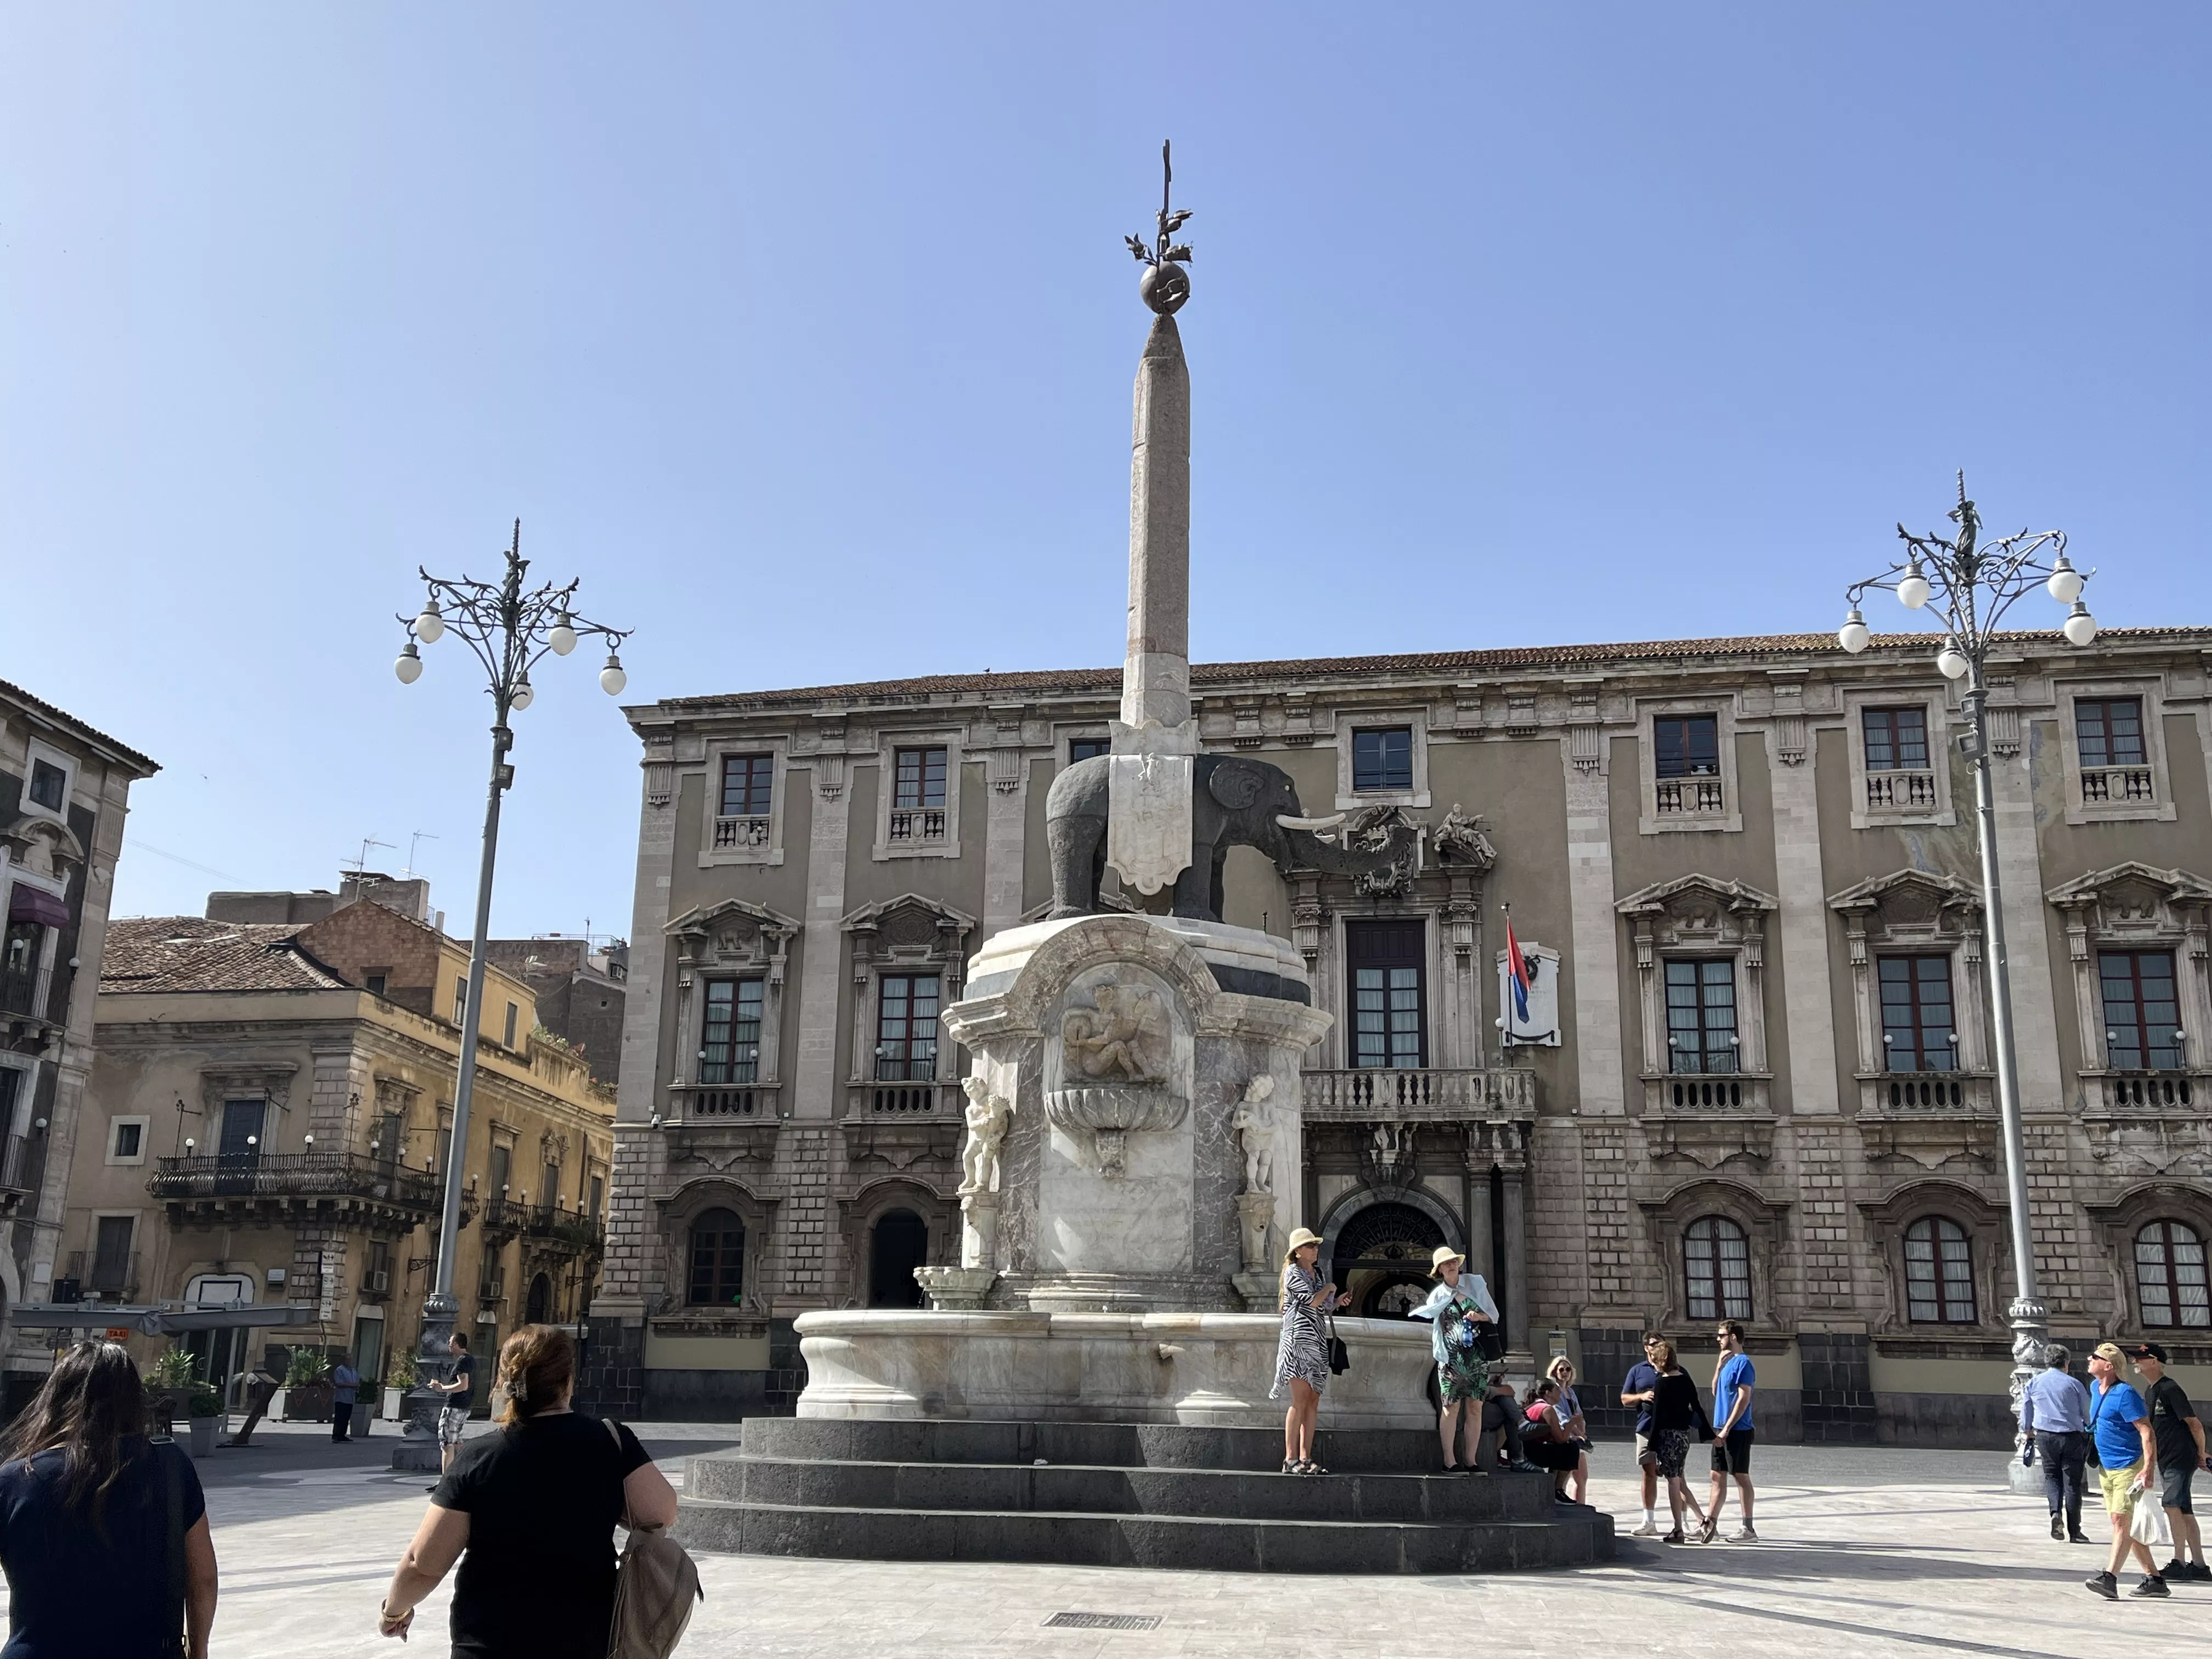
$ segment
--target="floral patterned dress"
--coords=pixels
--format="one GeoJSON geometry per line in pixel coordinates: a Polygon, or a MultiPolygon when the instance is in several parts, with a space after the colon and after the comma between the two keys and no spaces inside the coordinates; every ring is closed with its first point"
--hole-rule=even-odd
{"type": "Polygon", "coordinates": [[[1304,1381],[1318,1394],[1324,1391],[1329,1378],[1323,1315],[1313,1304],[1323,1285],[1316,1271],[1309,1271],[1292,1261],[1286,1268],[1283,1279],[1284,1304],[1275,1380],[1269,1391],[1269,1399],[1280,1398],[1290,1380],[1304,1381]]]}
{"type": "Polygon", "coordinates": [[[1409,1311],[1409,1316],[1433,1321],[1432,1349],[1437,1363],[1438,1385],[1443,1404],[1483,1401],[1490,1388],[1492,1367],[1480,1347],[1480,1321],[1488,1318],[1488,1310],[1474,1293],[1472,1282],[1464,1276],[1456,1287],[1438,1282],[1424,1304],[1409,1311]]]}

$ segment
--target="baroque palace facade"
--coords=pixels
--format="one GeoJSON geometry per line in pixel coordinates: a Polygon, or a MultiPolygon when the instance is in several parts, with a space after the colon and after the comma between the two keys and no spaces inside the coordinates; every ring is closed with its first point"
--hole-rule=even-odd
{"type": "MultiPolygon", "coordinates": [[[[1351,834],[1404,819],[1426,832],[1399,866],[1358,878],[1276,870],[1247,848],[1231,855],[1224,920],[1290,938],[1337,1024],[1306,1060],[1301,1178],[1279,1226],[1312,1225],[1360,1312],[1388,1317],[1416,1294],[1436,1243],[1466,1249],[1498,1293],[1516,1354],[1570,1350],[1607,1401],[1650,1325],[1709,1346],[1712,1320],[1742,1319],[1760,1365],[1764,1437],[2004,1443],[2010,1286],[1972,799],[1957,695],[1917,635],[1848,659],[1826,635],[1194,666],[1202,741],[1288,770],[1307,814],[1352,811],[1351,834]],[[1501,995],[1506,910],[1537,977],[1525,1018],[1501,995]]],[[[1044,797],[1058,769],[1103,747],[1121,679],[1110,670],[951,677],[674,700],[629,711],[645,748],[636,905],[605,1269],[592,1317],[585,1393],[624,1413],[701,1419],[786,1409],[804,1379],[790,1322],[805,1310],[915,1303],[915,1266],[957,1261],[963,1057],[936,1029],[981,941],[1049,908],[1044,797]]],[[[2212,1237],[2212,987],[2206,954],[2212,887],[2212,629],[2115,630],[2086,650],[2022,634],[1992,669],[1997,821],[2041,1281],[2061,1340],[2122,1331],[2163,1340],[2191,1387],[2212,1384],[2204,1248],[2212,1237]]]]}

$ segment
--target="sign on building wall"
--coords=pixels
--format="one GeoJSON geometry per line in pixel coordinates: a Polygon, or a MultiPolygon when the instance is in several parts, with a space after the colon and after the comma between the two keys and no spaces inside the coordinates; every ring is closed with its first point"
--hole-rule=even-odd
{"type": "Polygon", "coordinates": [[[188,1308],[224,1308],[243,1304],[252,1304],[255,1299],[255,1284],[251,1274],[227,1273],[203,1273],[193,1276],[185,1286],[183,1300],[188,1308]]]}
{"type": "Polygon", "coordinates": [[[1496,957],[1500,1006],[1504,1013],[1499,1024],[1503,1046],[1559,1046],[1558,986],[1559,953],[1523,939],[1520,946],[1532,969],[1525,1018],[1516,1003],[1513,981],[1505,952],[1500,949],[1496,957]]]}

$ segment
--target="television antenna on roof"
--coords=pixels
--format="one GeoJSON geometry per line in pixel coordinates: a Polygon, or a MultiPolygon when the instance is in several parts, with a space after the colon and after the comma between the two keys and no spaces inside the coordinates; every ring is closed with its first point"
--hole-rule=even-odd
{"type": "Polygon", "coordinates": [[[363,837],[361,854],[351,862],[356,873],[366,872],[368,849],[373,847],[382,847],[391,850],[396,850],[394,844],[385,842],[371,836],[363,837]]]}
{"type": "Polygon", "coordinates": [[[417,873],[415,864],[420,841],[423,839],[439,839],[438,836],[430,832],[414,831],[410,835],[410,842],[408,863],[403,873],[405,878],[413,878],[417,873]]]}

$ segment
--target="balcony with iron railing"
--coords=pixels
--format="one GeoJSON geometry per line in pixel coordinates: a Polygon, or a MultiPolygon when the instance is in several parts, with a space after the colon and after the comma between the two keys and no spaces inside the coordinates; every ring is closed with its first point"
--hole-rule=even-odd
{"type": "Polygon", "coordinates": [[[36,1006],[36,995],[39,975],[34,964],[27,969],[0,968],[0,1013],[28,1018],[39,1018],[40,1011],[36,1006]]]}
{"type": "Polygon", "coordinates": [[[1309,1121],[1357,1121],[1378,1117],[1414,1121],[1534,1117],[1537,1110],[1538,1079],[1534,1072],[1518,1068],[1374,1068],[1309,1070],[1303,1073],[1303,1115],[1309,1121]]]}
{"type": "Polygon", "coordinates": [[[1865,781],[1865,805],[1869,811],[1935,811],[1939,804],[1936,775],[1933,770],[1890,769],[1869,772],[1865,781]]]}
{"type": "Polygon", "coordinates": [[[0,1147],[0,1211],[12,1212],[36,1190],[43,1166],[43,1139],[23,1134],[9,1134],[4,1137],[4,1147],[0,1147]]]}
{"type": "Polygon", "coordinates": [[[2148,765],[2083,767],[2081,775],[2083,803],[2094,805],[2148,805],[2156,803],[2154,773],[2148,765]]]}
{"type": "Polygon", "coordinates": [[[939,845],[947,840],[947,812],[941,806],[914,809],[895,808],[889,812],[886,839],[893,846],[939,845]]]}
{"type": "Polygon", "coordinates": [[[712,847],[714,851],[721,852],[765,849],[770,848],[772,836],[771,818],[766,815],[716,816],[713,824],[712,847]]]}
{"type": "Polygon", "coordinates": [[[1661,778],[1655,783],[1654,813],[1662,816],[1687,816],[1720,814],[1726,811],[1722,779],[1717,777],[1661,778]]]}
{"type": "Polygon", "coordinates": [[[429,1215],[440,1209],[442,1184],[434,1173],[355,1154],[316,1152],[270,1155],[234,1153],[159,1158],[147,1189],[151,1196],[173,1205],[230,1200],[349,1198],[368,1200],[429,1215]]]}

